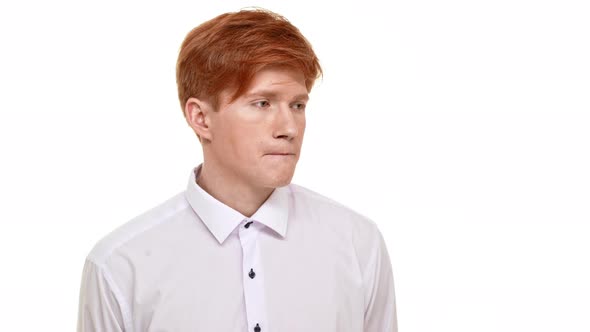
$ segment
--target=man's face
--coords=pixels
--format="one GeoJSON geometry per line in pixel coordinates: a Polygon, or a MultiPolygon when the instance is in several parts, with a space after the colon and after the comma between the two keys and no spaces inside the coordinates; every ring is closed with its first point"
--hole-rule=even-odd
{"type": "Polygon", "coordinates": [[[229,105],[227,102],[230,96],[228,91],[221,93],[219,112],[209,112],[211,141],[208,147],[210,155],[215,160],[214,165],[222,168],[227,175],[254,187],[276,188],[290,183],[299,159],[306,124],[305,111],[308,95],[303,74],[297,70],[275,67],[261,70],[255,76],[247,91],[229,105]]]}

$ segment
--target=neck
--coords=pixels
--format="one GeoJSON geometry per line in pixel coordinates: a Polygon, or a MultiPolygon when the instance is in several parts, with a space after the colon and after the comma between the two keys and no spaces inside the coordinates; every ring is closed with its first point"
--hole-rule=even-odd
{"type": "Polygon", "coordinates": [[[204,190],[213,197],[247,217],[251,217],[273,192],[274,188],[254,187],[244,182],[237,177],[236,174],[225,170],[216,164],[209,161],[201,166],[201,170],[196,182],[204,190]]]}

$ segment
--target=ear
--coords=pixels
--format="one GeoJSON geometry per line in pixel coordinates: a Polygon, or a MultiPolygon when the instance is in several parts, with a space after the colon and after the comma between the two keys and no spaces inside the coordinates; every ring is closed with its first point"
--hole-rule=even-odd
{"type": "Polygon", "coordinates": [[[212,137],[212,134],[210,130],[211,118],[213,111],[213,109],[209,103],[200,99],[195,98],[191,97],[186,102],[184,111],[186,120],[189,125],[193,130],[199,138],[199,140],[203,139],[210,141],[212,137]]]}

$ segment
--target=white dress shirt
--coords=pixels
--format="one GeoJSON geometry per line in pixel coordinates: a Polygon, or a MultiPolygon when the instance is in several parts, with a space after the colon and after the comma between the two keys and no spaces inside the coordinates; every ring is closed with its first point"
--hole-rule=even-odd
{"type": "Polygon", "coordinates": [[[202,164],[191,170],[187,188],[164,202],[127,222],[100,240],[89,253],[84,265],[79,300],[78,331],[172,332],[197,331],[232,332],[397,332],[397,321],[393,277],[390,259],[384,240],[375,222],[328,198],[296,184],[277,188],[250,219],[212,197],[196,183],[202,164]]]}

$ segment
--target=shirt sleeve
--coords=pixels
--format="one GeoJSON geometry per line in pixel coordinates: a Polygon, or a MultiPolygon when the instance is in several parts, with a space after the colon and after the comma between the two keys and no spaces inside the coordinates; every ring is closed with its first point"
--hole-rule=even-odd
{"type": "Polygon", "coordinates": [[[372,240],[369,244],[368,259],[365,271],[363,277],[363,283],[365,287],[365,305],[364,332],[397,332],[397,318],[393,274],[390,257],[383,237],[376,224],[374,224],[372,240]]]}
{"type": "Polygon", "coordinates": [[[110,278],[106,277],[105,271],[93,262],[87,259],[83,269],[79,299],[77,332],[93,332],[97,331],[106,332],[121,332],[126,331],[123,319],[123,313],[115,292],[110,282],[110,278]]]}

